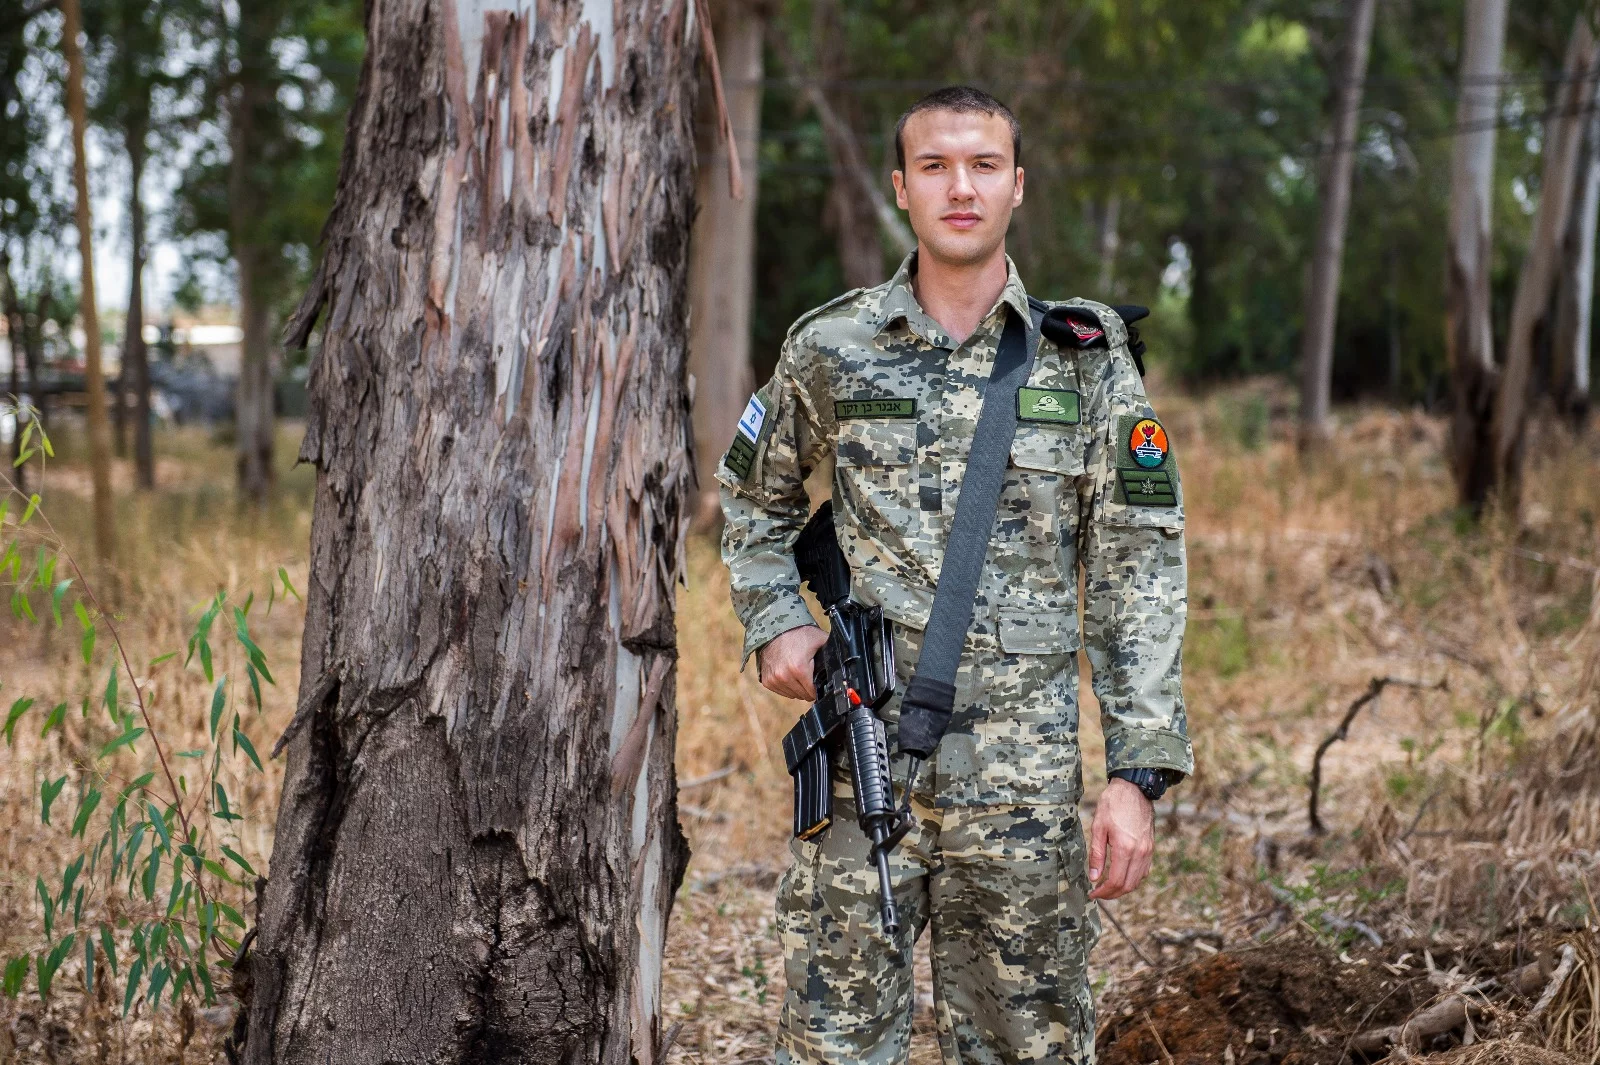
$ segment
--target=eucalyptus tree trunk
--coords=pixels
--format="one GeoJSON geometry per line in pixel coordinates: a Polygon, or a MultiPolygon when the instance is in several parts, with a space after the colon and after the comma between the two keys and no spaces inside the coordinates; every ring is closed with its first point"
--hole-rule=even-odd
{"type": "Polygon", "coordinates": [[[148,490],[154,487],[153,458],[151,431],[151,396],[147,346],[144,339],[142,275],[146,256],[146,226],[141,187],[146,155],[146,125],[134,122],[126,132],[130,169],[129,214],[131,238],[130,285],[120,379],[133,389],[133,436],[136,483],[140,489],[148,490]]]}
{"type": "Polygon", "coordinates": [[[1490,423],[1498,376],[1494,358],[1490,295],[1492,185],[1499,90],[1508,0],[1467,0],[1455,138],[1452,161],[1449,243],[1446,278],[1447,349],[1451,365],[1452,422],[1451,461],[1460,503],[1480,513],[1495,485],[1490,423]]]}
{"type": "Polygon", "coordinates": [[[1515,509],[1520,495],[1536,333],[1549,316],[1561,258],[1561,248],[1571,210],[1586,117],[1596,101],[1597,42],[1586,15],[1580,14],[1574,21],[1561,82],[1545,132],[1540,197],[1513,304],[1503,369],[1492,417],[1493,458],[1497,487],[1508,507],[1515,509]]]}
{"type": "Polygon", "coordinates": [[[236,268],[241,332],[239,376],[235,391],[236,468],[240,495],[246,502],[263,503],[273,487],[274,422],[272,356],[271,272],[278,264],[267,236],[259,231],[272,190],[263,183],[261,161],[266,129],[275,100],[265,65],[275,62],[272,49],[276,13],[272,5],[258,2],[239,5],[235,48],[237,65],[228,101],[230,154],[228,184],[230,244],[236,268]]]}
{"type": "Polygon", "coordinates": [[[1600,221],[1600,115],[1591,114],[1585,123],[1587,130],[1564,247],[1553,344],[1552,385],[1556,409],[1580,430],[1588,419],[1591,372],[1591,341],[1597,226],[1600,221]]]}
{"type": "Polygon", "coordinates": [[[693,102],[699,30],[686,0],[368,0],[368,45],[320,269],[289,327],[288,342],[301,345],[322,316],[302,459],[318,469],[299,707],[283,741],[288,760],[269,878],[261,898],[244,1060],[254,1063],[488,1062],[656,1064],[662,1056],[660,978],[668,912],[688,857],[676,818],[673,591],[682,571],[690,476],[685,382],[687,249],[693,186],[693,102]]]}
{"type": "Polygon", "coordinates": [[[1301,359],[1300,447],[1313,451],[1325,444],[1330,432],[1329,418],[1333,351],[1343,252],[1347,228],[1360,111],[1377,0],[1355,0],[1350,9],[1334,98],[1332,133],[1319,187],[1320,210],[1307,299],[1301,359]]]}
{"type": "Polygon", "coordinates": [[[73,148],[73,175],[80,260],[80,314],[85,335],[85,377],[87,397],[87,424],[91,474],[94,541],[97,558],[103,566],[110,563],[115,550],[115,530],[110,478],[111,446],[93,270],[93,243],[85,141],[87,123],[83,56],[78,38],[82,30],[79,0],[61,0],[60,6],[64,16],[63,43],[68,65],[67,100],[73,148]]]}
{"type": "Polygon", "coordinates": [[[748,177],[741,200],[731,196],[726,144],[720,144],[712,93],[702,88],[696,149],[700,161],[696,189],[697,211],[689,244],[691,324],[688,367],[694,379],[693,422],[699,498],[695,506],[695,525],[705,527],[717,526],[721,517],[715,470],[754,384],[749,354],[756,244],[757,165],[760,134],[765,16],[759,6],[746,0],[727,0],[717,6],[715,14],[718,55],[725,84],[729,118],[748,177]]]}
{"type": "MultiPolygon", "coordinates": [[[[26,330],[25,319],[10,268],[10,260],[4,249],[0,249],[0,285],[5,286],[1,292],[0,313],[3,313],[6,325],[9,362],[9,389],[8,404],[20,400],[24,393],[22,382],[22,363],[25,358],[26,330]]],[[[26,417],[19,405],[13,416],[13,435],[10,452],[5,458],[10,478],[20,491],[27,492],[27,465],[17,461],[22,452],[22,434],[26,417]]]]}

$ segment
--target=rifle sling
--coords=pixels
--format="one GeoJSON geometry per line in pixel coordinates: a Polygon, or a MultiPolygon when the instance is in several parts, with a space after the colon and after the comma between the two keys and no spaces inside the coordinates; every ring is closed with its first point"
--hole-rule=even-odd
{"type": "Polygon", "coordinates": [[[993,533],[1008,458],[1017,427],[1017,393],[1031,373],[1038,342],[1039,318],[1037,312],[1024,321],[1013,311],[1008,314],[977,421],[916,670],[903,698],[898,731],[898,750],[922,759],[929,757],[949,725],[955,702],[955,681],[965,640],[974,614],[976,594],[993,533]]]}

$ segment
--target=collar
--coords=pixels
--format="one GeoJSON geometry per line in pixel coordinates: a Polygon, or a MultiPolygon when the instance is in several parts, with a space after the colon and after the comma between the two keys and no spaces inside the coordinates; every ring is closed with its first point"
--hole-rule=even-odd
{"type": "MultiPolygon", "coordinates": [[[[887,285],[887,290],[880,307],[877,328],[879,333],[902,319],[916,332],[939,346],[954,346],[944,329],[922,309],[913,292],[912,279],[916,271],[918,251],[914,250],[907,255],[887,285]]],[[[1007,281],[995,306],[1004,301],[1026,323],[1031,320],[1027,294],[1014,263],[1007,254],[1007,281]]]]}

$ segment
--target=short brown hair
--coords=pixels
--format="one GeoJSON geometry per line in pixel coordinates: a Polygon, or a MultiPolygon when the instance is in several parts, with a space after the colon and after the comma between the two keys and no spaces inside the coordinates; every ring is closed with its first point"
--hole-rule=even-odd
{"type": "Polygon", "coordinates": [[[895,147],[898,168],[903,171],[905,167],[903,132],[910,117],[924,111],[941,110],[962,113],[980,113],[990,116],[998,115],[1004,117],[1010,128],[1013,150],[1013,166],[1022,166],[1022,137],[1020,124],[1011,110],[993,96],[979,89],[967,86],[950,86],[933,91],[917,101],[900,116],[895,129],[895,147]]]}

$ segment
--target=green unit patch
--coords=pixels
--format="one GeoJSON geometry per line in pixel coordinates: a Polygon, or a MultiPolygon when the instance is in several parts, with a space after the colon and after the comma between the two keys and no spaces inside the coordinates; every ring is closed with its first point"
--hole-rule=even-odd
{"type": "Polygon", "coordinates": [[[877,398],[863,399],[839,400],[835,402],[835,415],[838,420],[855,419],[911,419],[917,417],[917,401],[913,398],[877,398]]]}
{"type": "Polygon", "coordinates": [[[1119,485],[1126,504],[1140,506],[1177,506],[1176,489],[1170,472],[1165,470],[1146,470],[1118,469],[1119,485]]]}
{"type": "Polygon", "coordinates": [[[1080,397],[1077,391],[1024,387],[1018,390],[1018,419],[1022,422],[1049,423],[1071,425],[1079,424],[1081,420],[1080,397]]]}
{"type": "Polygon", "coordinates": [[[727,469],[742,481],[749,477],[758,448],[742,433],[736,433],[734,440],[724,457],[723,462],[727,469]]]}

